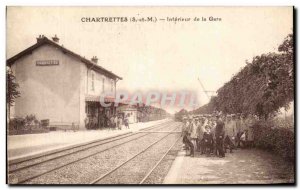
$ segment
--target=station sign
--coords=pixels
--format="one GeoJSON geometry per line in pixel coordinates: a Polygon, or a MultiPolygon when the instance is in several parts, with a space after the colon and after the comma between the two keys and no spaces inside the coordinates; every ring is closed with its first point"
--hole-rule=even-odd
{"type": "Polygon", "coordinates": [[[36,66],[52,66],[59,65],[59,60],[37,60],[36,62],[36,66]]]}

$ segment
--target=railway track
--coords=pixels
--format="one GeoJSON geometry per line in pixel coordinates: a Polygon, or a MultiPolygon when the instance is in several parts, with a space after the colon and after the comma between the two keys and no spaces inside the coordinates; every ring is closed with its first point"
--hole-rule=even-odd
{"type": "MultiPolygon", "coordinates": [[[[86,150],[92,148],[109,143],[114,141],[123,139],[132,136],[136,135],[136,133],[128,133],[124,134],[105,139],[102,139],[94,141],[73,146],[59,150],[36,156],[27,158],[28,159],[23,159],[18,161],[14,161],[9,163],[9,174],[37,165],[43,163],[60,158],[86,150]]],[[[167,122],[157,125],[141,130],[141,131],[146,132],[150,130],[163,128],[170,122],[167,122]]]]}
{"type": "MultiPolygon", "coordinates": [[[[140,157],[144,158],[140,155],[146,154],[152,147],[153,151],[158,151],[153,147],[156,145],[167,138],[168,136],[173,135],[172,130],[171,132],[154,142],[142,150],[125,161],[112,169],[108,172],[102,175],[89,183],[92,184],[114,184],[118,183],[125,184],[143,184],[149,177],[152,173],[158,166],[163,160],[166,156],[176,144],[181,137],[179,135],[175,135],[177,136],[172,144],[163,148],[167,149],[161,154],[159,159],[157,158],[155,159],[155,163],[152,167],[148,167],[143,171],[139,171],[139,173],[136,178],[132,176],[135,175],[129,171],[130,166],[125,167],[127,166],[125,165],[131,165],[128,163],[133,162],[133,165],[137,164],[135,163],[141,164],[141,160],[136,158],[140,157]],[[124,171],[120,171],[121,175],[117,173],[119,169],[124,171]],[[132,177],[136,180],[132,181],[132,177]],[[134,159],[138,159],[134,161],[134,159]]],[[[142,162],[146,163],[150,160],[148,159],[142,161],[142,162]]],[[[153,162],[153,158],[149,159],[153,162]]]]}
{"type": "Polygon", "coordinates": [[[180,137],[175,140],[175,141],[170,147],[161,157],[156,163],[147,173],[144,177],[139,183],[140,184],[144,184],[146,181],[154,171],[162,162],[165,158],[170,152],[178,142],[181,138],[180,137]]]}
{"type": "Polygon", "coordinates": [[[42,156],[26,160],[22,160],[21,162],[15,163],[12,164],[9,171],[9,178],[11,184],[18,184],[27,183],[34,179],[39,177],[61,169],[69,165],[75,164],[78,162],[109,150],[143,138],[151,134],[151,132],[147,132],[155,129],[159,131],[159,130],[168,128],[172,127],[173,122],[169,122],[161,124],[145,129],[138,133],[129,134],[123,135],[102,141],[94,142],[85,144],[81,146],[74,147],[61,151],[56,152],[42,156]],[[103,147],[97,151],[96,147],[103,147]],[[88,152],[85,154],[83,153],[88,152]],[[62,164],[59,163],[62,162],[62,164]]]}

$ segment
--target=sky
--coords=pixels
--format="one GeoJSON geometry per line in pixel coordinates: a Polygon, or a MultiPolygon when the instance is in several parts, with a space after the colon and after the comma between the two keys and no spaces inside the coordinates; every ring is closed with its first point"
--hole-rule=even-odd
{"type": "MultiPolygon", "coordinates": [[[[216,91],[245,65],[246,60],[251,61],[254,56],[276,51],[278,46],[293,29],[293,7],[288,7],[122,7],[7,7],[7,59],[35,43],[38,35],[42,34],[50,38],[56,34],[60,39],[60,44],[69,49],[87,58],[98,56],[100,65],[124,78],[117,83],[117,90],[124,90],[132,92],[153,90],[173,92],[174,91],[189,90],[196,93],[199,105],[205,105],[209,100],[197,79],[199,78],[206,90],[216,91]],[[207,18],[211,17],[220,18],[221,21],[204,21],[177,22],[159,21],[155,23],[134,23],[130,22],[122,23],[117,22],[111,23],[101,22],[93,23],[81,22],[82,17],[153,17],[166,19],[167,17],[198,18],[207,18]]],[[[173,113],[182,107],[166,107],[167,111],[173,113]]]]}

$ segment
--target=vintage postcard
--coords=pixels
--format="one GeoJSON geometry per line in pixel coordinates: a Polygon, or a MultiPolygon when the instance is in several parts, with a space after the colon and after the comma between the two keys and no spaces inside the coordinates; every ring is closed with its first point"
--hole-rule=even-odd
{"type": "Polygon", "coordinates": [[[294,101],[295,88],[293,7],[163,7],[52,7],[8,6],[6,12],[6,48],[7,184],[13,185],[36,184],[81,184],[92,185],[107,184],[111,185],[124,184],[160,185],[181,184],[188,185],[199,184],[295,184],[295,162],[294,101]]]}

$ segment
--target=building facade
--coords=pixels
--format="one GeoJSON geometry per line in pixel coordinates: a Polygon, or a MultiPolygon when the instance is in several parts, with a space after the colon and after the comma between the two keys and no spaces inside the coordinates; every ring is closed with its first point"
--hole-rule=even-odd
{"type": "Polygon", "coordinates": [[[114,102],[116,91],[116,87],[117,81],[122,79],[122,78],[100,66],[97,62],[97,57],[93,57],[91,61],[69,50],[58,44],[59,40],[56,36],[52,40],[40,35],[37,39],[37,43],[7,60],[7,64],[15,75],[16,81],[19,85],[20,97],[16,99],[15,103],[11,109],[11,117],[24,117],[33,113],[39,120],[45,119],[49,119],[51,125],[79,125],[81,129],[86,129],[86,123],[92,121],[99,126],[103,125],[102,118],[107,117],[117,112],[113,105],[107,108],[103,108],[100,103],[100,94],[110,92],[112,96],[104,100],[108,102],[114,102]]]}

